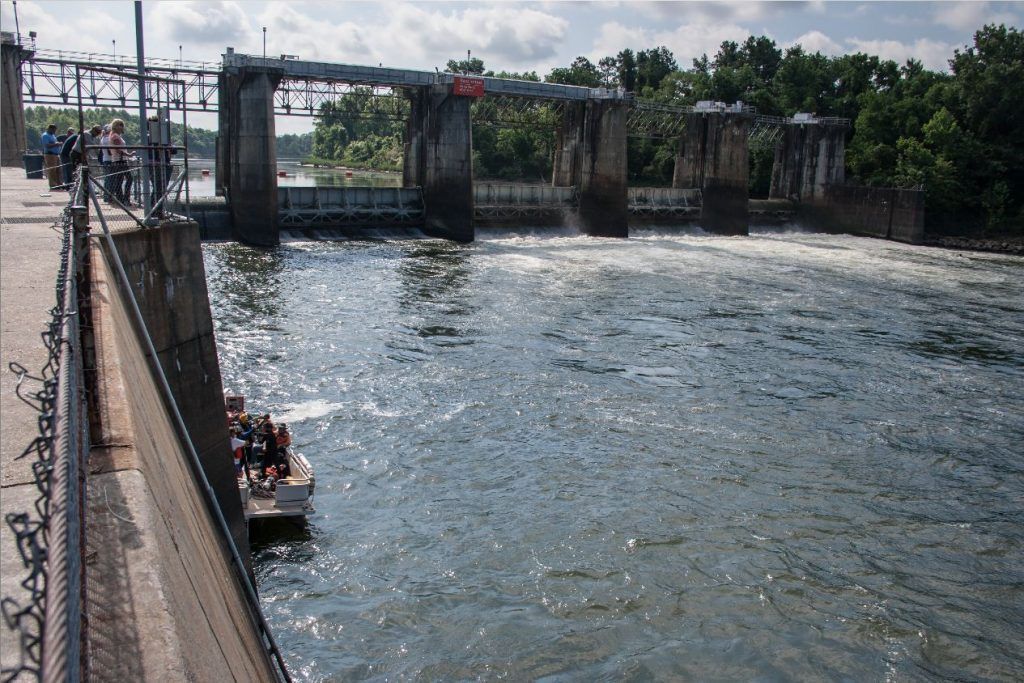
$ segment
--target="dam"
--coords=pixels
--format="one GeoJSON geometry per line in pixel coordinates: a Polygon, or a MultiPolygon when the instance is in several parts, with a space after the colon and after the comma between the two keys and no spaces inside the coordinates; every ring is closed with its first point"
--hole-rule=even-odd
{"type": "MultiPolygon", "coordinates": [[[[806,181],[799,166],[779,175],[780,194],[813,193],[818,208],[859,201],[875,209],[848,213],[851,233],[872,232],[895,241],[759,226],[737,212],[736,184],[625,190],[611,213],[625,215],[630,240],[536,232],[547,213],[585,213],[574,185],[536,187],[471,182],[473,239],[293,241],[267,249],[232,241],[203,245],[197,224],[172,218],[149,227],[78,195],[66,198],[4,169],[4,337],[4,360],[22,357],[41,328],[48,348],[5,377],[5,416],[31,390],[41,409],[25,417],[57,454],[42,467],[71,502],[61,519],[84,521],[79,535],[52,524],[50,562],[66,570],[60,596],[86,596],[43,603],[49,634],[4,630],[5,671],[20,642],[36,657],[22,666],[133,680],[343,678],[599,677],[744,678],[775,670],[783,676],[1013,675],[1020,643],[1013,608],[1019,537],[1019,412],[1012,409],[1020,378],[1019,261],[1000,256],[969,258],[912,245],[919,196],[841,190],[806,181]],[[319,495],[326,513],[303,536],[250,542],[239,519],[221,406],[226,387],[263,398],[308,430],[315,459],[328,472],[319,495]],[[709,201],[745,236],[630,225],[630,215],[663,212],[689,219],[709,201]],[[511,238],[476,234],[477,221],[514,226],[511,238]],[[8,333],[19,312],[30,312],[21,337],[8,333]]],[[[429,203],[421,186],[380,193],[276,188],[273,219],[359,227],[376,220],[418,223],[429,203]]],[[[32,519],[25,519],[16,537],[4,527],[4,596],[16,594],[33,624],[32,591],[14,581],[24,552],[34,578],[42,576],[32,519]]],[[[4,496],[26,510],[34,507],[39,473],[4,442],[4,496]]],[[[808,135],[791,143],[814,173],[839,157],[827,138],[808,135]]],[[[722,117],[699,118],[701,134],[681,156],[727,165],[691,150],[736,130],[722,117]]]]}

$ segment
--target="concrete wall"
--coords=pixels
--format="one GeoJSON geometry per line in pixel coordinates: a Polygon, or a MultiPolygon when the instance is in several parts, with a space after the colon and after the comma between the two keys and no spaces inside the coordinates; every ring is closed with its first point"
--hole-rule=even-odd
{"type": "Polygon", "coordinates": [[[158,230],[138,230],[115,235],[115,242],[147,324],[155,348],[199,456],[243,557],[248,557],[247,529],[240,505],[225,421],[224,396],[217,355],[198,230],[195,224],[165,226],[158,230]]]}
{"type": "MultiPolygon", "coordinates": [[[[92,296],[98,382],[90,405],[101,416],[90,456],[86,578],[88,587],[89,653],[94,680],[154,681],[275,680],[271,661],[263,649],[256,619],[244,597],[244,587],[231,565],[224,540],[198,487],[188,457],[158,388],[125,296],[104,250],[97,241],[92,250],[92,296]]],[[[188,267],[185,261],[194,256],[199,244],[194,226],[119,236],[117,242],[134,255],[131,272],[147,308],[161,301],[169,314],[164,316],[165,332],[179,331],[188,337],[207,302],[200,267],[188,267]],[[146,253],[155,267],[141,267],[146,253]]],[[[198,394],[182,404],[195,422],[197,413],[187,403],[199,403],[221,385],[216,367],[197,363],[181,345],[160,355],[166,366],[171,356],[181,360],[181,371],[170,367],[174,383],[193,386],[198,394]]],[[[194,438],[212,448],[225,430],[221,396],[207,427],[189,425],[194,438]]],[[[208,459],[230,464],[226,442],[222,450],[208,452],[208,459]]],[[[240,514],[237,487],[232,509],[240,514]]]]}
{"type": "Polygon", "coordinates": [[[221,76],[220,108],[227,111],[227,115],[218,114],[222,132],[218,139],[218,173],[224,165],[229,169],[225,176],[218,175],[218,183],[228,189],[235,240],[259,246],[274,246],[278,244],[276,142],[273,97],[277,86],[283,76],[283,70],[267,68],[244,68],[221,76]]]}
{"type": "Polygon", "coordinates": [[[23,100],[21,92],[21,64],[23,52],[21,46],[9,42],[5,40],[0,46],[0,166],[22,166],[26,147],[26,136],[23,100]]]}
{"type": "Polygon", "coordinates": [[[425,212],[424,231],[429,235],[462,242],[474,240],[472,173],[472,133],[470,119],[471,98],[453,95],[450,84],[439,84],[422,89],[419,95],[420,103],[412,109],[422,114],[418,121],[411,124],[414,128],[420,127],[409,140],[422,140],[416,174],[421,176],[425,212]]]}
{"type": "Polygon", "coordinates": [[[586,235],[604,237],[628,237],[627,133],[626,126],[629,107],[623,102],[611,100],[588,100],[586,104],[582,153],[579,157],[579,218],[582,230],[586,235]]]}
{"type": "Polygon", "coordinates": [[[584,124],[586,112],[586,106],[584,102],[570,102],[564,102],[564,109],[562,125],[556,132],[556,141],[552,172],[552,185],[556,187],[569,187],[574,185],[578,182],[580,170],[579,161],[583,147],[584,124]]]}
{"type": "Polygon", "coordinates": [[[831,185],[826,188],[824,198],[817,202],[801,204],[800,211],[801,220],[816,229],[832,232],[841,232],[885,238],[911,243],[920,243],[924,236],[924,191],[839,185],[831,185]]]}
{"type": "Polygon", "coordinates": [[[812,202],[823,199],[828,185],[842,185],[845,181],[845,136],[849,126],[815,123],[810,124],[790,124],[785,126],[782,140],[776,148],[769,198],[774,199],[785,199],[812,202]]]}
{"type": "Polygon", "coordinates": [[[749,159],[748,140],[750,118],[746,115],[715,112],[688,113],[686,130],[680,139],[677,153],[672,188],[703,188],[707,178],[714,178],[718,181],[738,186],[747,183],[749,176],[749,159]]]}
{"type": "Polygon", "coordinates": [[[719,234],[740,235],[748,234],[749,130],[751,120],[749,115],[719,112],[688,113],[686,130],[680,141],[673,178],[673,188],[700,188],[703,192],[700,223],[705,230],[719,234]]]}

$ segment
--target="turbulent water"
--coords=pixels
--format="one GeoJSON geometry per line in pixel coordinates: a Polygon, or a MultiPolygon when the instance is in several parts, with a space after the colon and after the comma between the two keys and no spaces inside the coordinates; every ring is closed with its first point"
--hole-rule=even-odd
{"type": "Polygon", "coordinates": [[[262,535],[253,546],[264,608],[295,679],[802,680],[1024,680],[1024,261],[1020,257],[958,253],[853,237],[763,232],[742,239],[648,231],[624,241],[549,234],[485,236],[469,246],[438,242],[291,242],[268,252],[225,243],[204,248],[225,387],[286,421],[317,472],[316,514],[304,534],[262,535]]]}

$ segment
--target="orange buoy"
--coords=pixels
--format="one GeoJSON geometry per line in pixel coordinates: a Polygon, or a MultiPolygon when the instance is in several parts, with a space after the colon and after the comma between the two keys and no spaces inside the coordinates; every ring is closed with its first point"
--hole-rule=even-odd
{"type": "Polygon", "coordinates": [[[345,172],[345,176],[348,177],[352,177],[353,175],[352,170],[351,172],[350,170],[345,172]]]}
{"type": "Polygon", "coordinates": [[[277,177],[287,177],[287,172],[285,171],[278,171],[277,175],[279,176],[277,177]]]}
{"type": "Polygon", "coordinates": [[[205,176],[209,176],[210,174],[210,170],[208,169],[202,169],[201,174],[201,175],[205,176]]]}

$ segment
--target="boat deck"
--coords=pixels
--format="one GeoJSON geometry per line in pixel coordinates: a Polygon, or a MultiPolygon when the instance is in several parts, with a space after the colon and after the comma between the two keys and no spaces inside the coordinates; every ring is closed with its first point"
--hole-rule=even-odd
{"type": "Polygon", "coordinates": [[[248,504],[244,509],[245,519],[261,519],[297,516],[308,516],[314,514],[315,510],[310,500],[292,503],[277,503],[274,498],[268,498],[250,497],[248,504]]]}

